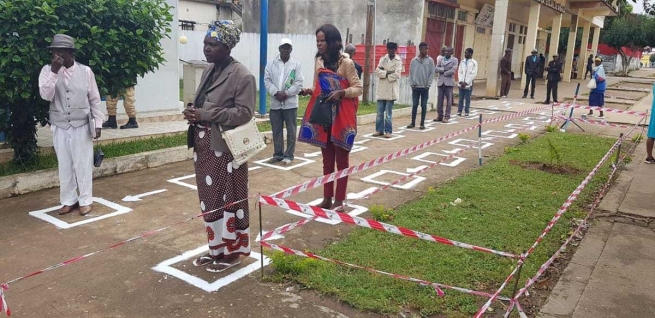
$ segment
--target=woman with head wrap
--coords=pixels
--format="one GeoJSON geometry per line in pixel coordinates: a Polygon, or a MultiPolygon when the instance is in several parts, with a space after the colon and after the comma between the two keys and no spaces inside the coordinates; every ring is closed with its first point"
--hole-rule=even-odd
{"type": "MultiPolygon", "coordinates": [[[[357,128],[356,120],[358,104],[358,98],[362,93],[363,89],[354,63],[347,54],[342,54],[342,39],[339,30],[331,24],[325,24],[316,30],[316,37],[318,52],[315,59],[315,65],[314,88],[309,88],[302,90],[301,95],[312,95],[302,121],[299,141],[321,147],[323,159],[323,174],[329,174],[335,171],[335,167],[340,170],[348,168],[349,164],[349,153],[353,145],[357,128]],[[313,112],[315,108],[324,108],[328,106],[331,110],[331,118],[326,119],[328,123],[316,120],[318,116],[314,117],[313,112]]],[[[327,209],[341,209],[346,198],[347,176],[337,180],[336,195],[333,182],[324,184],[324,201],[318,206],[327,209]]]]}
{"type": "Polygon", "coordinates": [[[240,263],[239,257],[250,255],[249,213],[248,208],[248,163],[238,166],[233,163],[234,159],[221,135],[221,130],[229,130],[249,122],[252,118],[254,113],[256,90],[255,78],[246,67],[231,57],[231,50],[239,41],[241,31],[230,21],[217,21],[210,25],[204,40],[204,54],[209,64],[203,73],[194,103],[189,105],[183,112],[190,125],[188,132],[188,147],[194,149],[194,161],[200,205],[208,238],[209,252],[193,261],[194,266],[206,266],[207,271],[220,272],[240,263]]]}
{"type": "MultiPolygon", "coordinates": [[[[593,73],[592,78],[596,83],[596,88],[591,89],[589,97],[589,106],[594,106],[600,108],[604,107],[604,96],[606,89],[606,76],[605,71],[600,58],[597,58],[594,60],[596,67],[593,73]]],[[[598,118],[604,118],[604,113],[601,109],[598,118]]],[[[593,108],[589,110],[588,116],[593,116],[593,108]]]]}

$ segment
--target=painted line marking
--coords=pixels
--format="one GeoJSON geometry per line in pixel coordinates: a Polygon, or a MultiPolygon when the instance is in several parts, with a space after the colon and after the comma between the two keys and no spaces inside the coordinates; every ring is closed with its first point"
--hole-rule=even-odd
{"type": "MultiPolygon", "coordinates": [[[[463,139],[459,139],[448,142],[448,144],[453,145],[465,147],[479,148],[478,146],[478,142],[477,140],[463,139]]],[[[485,149],[495,144],[492,143],[486,142],[482,142],[482,143],[481,149],[485,149]]]]}
{"type": "MultiPolygon", "coordinates": [[[[388,170],[382,170],[366,177],[359,179],[362,181],[376,184],[385,185],[385,186],[390,184],[389,182],[379,181],[374,179],[388,173],[394,174],[402,176],[409,176],[410,174],[388,170]]],[[[426,180],[426,178],[419,176],[413,176],[414,180],[407,183],[401,185],[397,184],[392,186],[393,187],[404,190],[412,189],[422,181],[426,180]]]]}
{"type": "Polygon", "coordinates": [[[69,223],[48,214],[50,212],[55,211],[61,208],[61,205],[41,210],[29,212],[30,215],[45,221],[54,225],[61,229],[67,229],[86,224],[99,221],[105,219],[131,212],[132,209],[104,199],[95,197],[92,198],[93,202],[106,206],[114,210],[114,212],[99,216],[90,218],[73,223],[69,223]]]}
{"type": "Polygon", "coordinates": [[[289,171],[296,168],[316,162],[313,160],[300,157],[296,157],[294,160],[302,161],[294,165],[288,166],[283,166],[272,164],[267,163],[267,161],[272,158],[267,158],[259,161],[255,161],[256,164],[267,167],[285,171],[289,171]]]}
{"type": "MultiPolygon", "coordinates": [[[[436,156],[447,157],[450,155],[446,155],[438,153],[428,152],[426,152],[412,158],[412,160],[415,160],[427,163],[433,164],[437,162],[438,161],[433,161],[425,159],[427,157],[432,156],[436,156]]],[[[440,163],[440,165],[451,167],[454,167],[460,164],[466,160],[467,159],[462,157],[456,156],[454,156],[452,162],[448,163],[444,162],[440,163]]],[[[409,170],[408,168],[408,172],[410,172],[409,170]]]]}
{"type": "MultiPolygon", "coordinates": [[[[194,276],[175,268],[171,267],[171,265],[188,260],[209,250],[208,244],[200,247],[164,261],[152,268],[153,270],[170,275],[188,283],[207,292],[213,292],[218,290],[260,269],[261,268],[260,259],[261,254],[255,252],[251,252],[249,257],[254,259],[257,261],[213,282],[208,282],[198,277],[194,276]]],[[[264,256],[264,266],[270,265],[270,259],[264,256]]]]}

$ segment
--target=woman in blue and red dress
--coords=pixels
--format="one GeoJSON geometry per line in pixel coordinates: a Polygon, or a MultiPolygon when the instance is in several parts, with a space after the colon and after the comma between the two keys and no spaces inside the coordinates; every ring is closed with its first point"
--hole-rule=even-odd
{"type": "MultiPolygon", "coordinates": [[[[303,119],[299,137],[299,141],[311,144],[321,148],[323,160],[323,174],[329,174],[335,171],[335,163],[338,170],[349,168],[349,154],[354,142],[357,130],[357,117],[358,99],[363,90],[355,65],[348,55],[341,52],[343,47],[341,35],[338,29],[329,23],[317,28],[316,37],[318,51],[315,60],[314,88],[303,89],[300,95],[312,95],[303,119]],[[332,102],[332,125],[321,125],[313,123],[309,120],[313,110],[321,96],[327,98],[326,102],[332,102]]],[[[346,197],[347,187],[347,176],[337,180],[336,193],[334,187],[334,181],[324,184],[324,198],[319,207],[327,209],[342,209],[346,197]]]]}

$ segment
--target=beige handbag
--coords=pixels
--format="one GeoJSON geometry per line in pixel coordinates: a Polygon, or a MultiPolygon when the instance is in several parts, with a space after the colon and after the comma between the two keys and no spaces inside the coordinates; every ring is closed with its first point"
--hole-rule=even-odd
{"type": "Polygon", "coordinates": [[[254,117],[247,123],[230,130],[224,130],[221,126],[222,136],[234,158],[235,168],[236,168],[249,160],[267,147],[266,146],[263,136],[259,131],[254,117]]]}

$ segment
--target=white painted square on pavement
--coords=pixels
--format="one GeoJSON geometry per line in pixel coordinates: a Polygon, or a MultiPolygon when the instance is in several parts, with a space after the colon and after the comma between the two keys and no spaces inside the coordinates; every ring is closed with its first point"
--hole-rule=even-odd
{"type": "Polygon", "coordinates": [[[516,138],[519,135],[515,133],[517,131],[514,129],[509,129],[505,130],[488,130],[481,133],[482,136],[489,137],[503,138],[510,139],[516,138]]]}
{"type": "Polygon", "coordinates": [[[277,164],[269,164],[267,161],[272,158],[268,158],[253,162],[259,165],[285,171],[289,171],[296,168],[310,164],[316,162],[313,160],[300,157],[296,157],[292,163],[297,162],[296,164],[290,165],[285,166],[277,164]]]}
{"type": "MultiPolygon", "coordinates": [[[[152,268],[153,270],[170,275],[188,283],[207,292],[214,292],[260,269],[261,268],[260,259],[261,254],[255,252],[251,252],[249,257],[254,259],[257,261],[239,269],[232,273],[213,282],[209,282],[195,276],[189,274],[171,266],[182,261],[186,261],[199,255],[207,252],[209,248],[207,244],[200,247],[164,261],[152,268]]],[[[270,265],[270,259],[264,256],[264,266],[270,265]]]]}
{"type": "MultiPolygon", "coordinates": [[[[351,216],[357,216],[367,212],[368,208],[362,206],[351,204],[347,204],[344,208],[347,214],[351,216]]],[[[326,224],[332,225],[336,225],[342,223],[341,221],[329,219],[321,218],[317,218],[316,221],[326,224]]],[[[313,216],[306,214],[293,210],[286,210],[287,213],[305,218],[312,218],[313,216]]],[[[312,206],[317,205],[324,200],[321,198],[315,200],[308,203],[307,204],[312,206]]],[[[349,199],[351,194],[350,193],[348,197],[349,199]]]]}
{"type": "Polygon", "coordinates": [[[406,137],[400,134],[392,134],[392,136],[391,138],[387,138],[383,136],[373,136],[374,133],[370,133],[361,137],[368,138],[379,140],[391,141],[396,140],[404,137],[406,137]]]}
{"type": "MultiPolygon", "coordinates": [[[[410,174],[388,170],[382,170],[366,177],[359,179],[362,181],[377,184],[384,185],[388,185],[392,183],[387,182],[376,180],[374,179],[388,173],[403,176],[409,176],[410,174]]],[[[391,186],[400,189],[407,190],[413,188],[421,182],[427,179],[419,176],[414,176],[412,181],[408,182],[404,184],[398,184],[391,186]]]]}
{"type": "Polygon", "coordinates": [[[48,214],[61,208],[61,205],[41,210],[29,212],[29,214],[52,224],[62,229],[66,229],[102,220],[108,218],[131,212],[132,209],[104,199],[96,197],[92,198],[93,202],[106,206],[114,210],[114,212],[94,217],[89,217],[84,220],[72,223],[69,223],[48,214]]]}
{"type": "MultiPolygon", "coordinates": [[[[448,142],[448,144],[453,145],[467,147],[478,148],[478,142],[477,140],[463,139],[457,139],[452,141],[448,142]]],[[[493,145],[493,143],[486,142],[482,142],[481,145],[482,145],[480,148],[483,149],[487,148],[493,145]]]]}
{"type": "Polygon", "coordinates": [[[529,123],[523,124],[514,124],[512,123],[504,125],[505,128],[520,129],[525,129],[533,131],[537,129],[539,127],[533,124],[535,123],[533,122],[529,123]]]}
{"type": "MultiPolygon", "coordinates": [[[[427,157],[432,156],[436,156],[447,157],[450,155],[446,155],[438,153],[428,152],[426,152],[412,158],[412,160],[415,160],[432,164],[436,163],[438,161],[433,161],[425,159],[427,157]]],[[[454,156],[452,162],[444,162],[438,163],[441,165],[450,167],[454,167],[460,164],[466,160],[466,158],[455,156],[454,156]]]]}
{"type": "Polygon", "coordinates": [[[188,179],[195,178],[196,175],[194,174],[190,175],[189,175],[176,178],[168,180],[166,180],[170,183],[176,184],[181,186],[189,188],[195,190],[197,190],[197,186],[195,185],[184,182],[181,180],[186,180],[188,179]]]}

